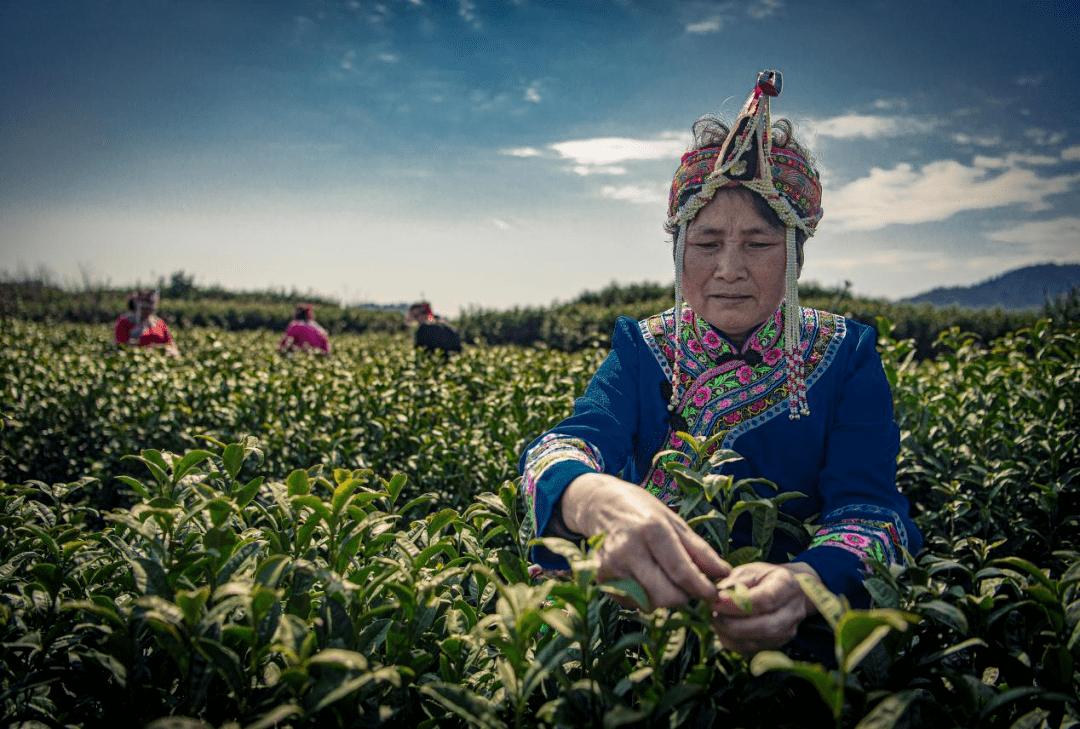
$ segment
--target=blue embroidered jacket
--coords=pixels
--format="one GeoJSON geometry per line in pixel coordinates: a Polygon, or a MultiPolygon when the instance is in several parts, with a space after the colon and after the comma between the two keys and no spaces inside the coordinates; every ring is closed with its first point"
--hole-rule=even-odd
{"type": "MultiPolygon", "coordinates": [[[[802,561],[813,566],[829,590],[847,595],[856,608],[870,602],[862,585],[865,557],[892,563],[904,559],[900,546],[914,555],[923,539],[909,516],[909,505],[894,485],[900,433],[894,421],[891,394],[871,328],[827,312],[801,308],[802,348],[810,416],[789,420],[788,383],[783,364],[783,306],[736,349],[720,332],[685,307],[681,341],[676,344],[673,309],[640,322],[624,317],[616,323],[611,352],[575,405],[575,413],[532,443],[521,457],[522,487],[530,511],[525,538],[543,534],[560,497],[573,478],[590,471],[609,473],[645,487],[669,504],[676,496],[676,485],[652,461],[662,449],[690,450],[674,433],[676,429],[703,436],[730,430],[719,446],[737,451],[744,459],[723,464],[719,470],[736,478],[766,478],[783,491],[798,491],[808,496],[789,500],[780,508],[801,521],[816,514],[820,527],[807,550],[791,536],[777,529],[769,562],[802,561]],[[674,417],[667,411],[676,346],[679,351],[679,403],[674,417]]],[[[751,517],[743,515],[731,535],[735,546],[751,544],[751,517]]],[[[532,557],[545,568],[566,567],[562,559],[538,547],[532,557]]],[[[771,489],[761,486],[762,496],[774,495],[771,489]]]]}

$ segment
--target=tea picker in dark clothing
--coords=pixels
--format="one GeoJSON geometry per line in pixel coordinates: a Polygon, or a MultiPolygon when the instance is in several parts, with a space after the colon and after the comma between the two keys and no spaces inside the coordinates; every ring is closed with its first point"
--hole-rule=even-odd
{"type": "MultiPolygon", "coordinates": [[[[822,215],[820,179],[805,148],[794,140],[790,122],[770,120],[769,98],[780,93],[780,74],[764,71],[731,129],[712,114],[695,122],[693,149],[683,156],[672,183],[666,229],[672,234],[675,264],[675,307],[640,321],[621,317],[615,327],[612,348],[570,416],[527,446],[520,463],[531,534],[575,538],[607,534],[598,551],[600,580],[631,577],[643,586],[653,607],[680,605],[695,597],[713,605],[715,631],[725,646],[745,653],[780,646],[794,638],[803,620],[816,611],[795,575],[805,574],[862,607],[870,602],[863,584],[867,558],[896,563],[920,548],[921,535],[909,517],[909,505],[894,485],[900,433],[893,419],[891,395],[872,329],[835,314],[799,307],[797,282],[805,239],[813,234],[822,215]],[[730,566],[672,510],[678,487],[653,457],[663,449],[691,453],[677,430],[701,437],[728,431],[718,447],[737,451],[744,459],[723,464],[717,471],[739,478],[764,478],[781,491],[806,494],[785,502],[780,509],[801,521],[815,516],[818,528],[808,549],[779,529],[767,560],[730,566]],[[749,589],[750,614],[720,590],[740,584],[749,589]]],[[[730,536],[735,547],[751,544],[751,518],[744,514],[730,536]]],[[[533,557],[544,568],[566,567],[562,559],[538,546],[533,557]]],[[[760,485],[761,497],[775,493],[760,485]]]]}
{"type": "Polygon", "coordinates": [[[431,352],[440,351],[446,354],[453,352],[462,352],[462,346],[460,336],[449,324],[434,314],[429,302],[423,301],[412,305],[409,309],[406,318],[406,324],[417,324],[414,340],[415,346],[431,352]]]}

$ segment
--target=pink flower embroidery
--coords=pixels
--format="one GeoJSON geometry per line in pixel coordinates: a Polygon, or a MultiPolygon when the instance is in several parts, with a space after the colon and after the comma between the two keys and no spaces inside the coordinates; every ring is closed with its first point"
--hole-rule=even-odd
{"type": "Polygon", "coordinates": [[[732,405],[732,401],[730,398],[726,398],[718,403],[718,407],[722,409],[728,408],[732,405]]]}
{"type": "Polygon", "coordinates": [[[864,548],[869,546],[869,539],[864,536],[852,533],[842,535],[843,540],[850,545],[857,547],[862,547],[864,548]]]}
{"type": "Polygon", "coordinates": [[[687,345],[690,351],[696,354],[700,354],[704,351],[702,347],[700,342],[695,338],[688,339],[687,345]]]}
{"type": "Polygon", "coordinates": [[[684,308],[682,314],[682,318],[683,322],[688,323],[692,323],[693,319],[693,312],[688,308],[684,308]]]}
{"type": "Polygon", "coordinates": [[[696,391],[693,398],[694,404],[699,408],[704,406],[708,401],[711,392],[709,388],[703,386],[696,391]]]}
{"type": "Polygon", "coordinates": [[[654,485],[658,486],[662,485],[663,481],[663,473],[659,470],[653,472],[651,480],[654,485]]]}
{"type": "Polygon", "coordinates": [[[751,368],[747,365],[744,365],[738,370],[736,374],[740,384],[745,385],[751,381],[753,372],[751,368]]]}
{"type": "Polygon", "coordinates": [[[713,418],[713,414],[711,410],[709,411],[705,411],[702,416],[702,419],[705,424],[709,424],[713,418]]]}
{"type": "Polygon", "coordinates": [[[685,442],[678,436],[673,434],[670,443],[673,448],[680,448],[685,442]]]}
{"type": "Polygon", "coordinates": [[[739,420],[739,415],[737,411],[726,416],[725,419],[726,424],[731,425],[736,424],[739,420]]]}
{"type": "Polygon", "coordinates": [[[721,343],[719,336],[715,332],[710,330],[704,335],[703,340],[706,346],[713,348],[718,348],[721,343]]]}
{"type": "Polygon", "coordinates": [[[763,359],[770,366],[775,364],[781,358],[782,354],[781,349],[774,347],[763,354],[763,359]]]}

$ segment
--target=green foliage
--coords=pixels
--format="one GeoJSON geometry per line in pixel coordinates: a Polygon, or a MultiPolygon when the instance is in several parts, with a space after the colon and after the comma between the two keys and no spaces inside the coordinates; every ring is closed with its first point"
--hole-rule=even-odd
{"type": "Polygon", "coordinates": [[[207,434],[224,441],[241,432],[256,436],[264,448],[263,474],[281,480],[294,469],[320,464],[329,469],[371,466],[384,475],[401,471],[415,484],[422,479],[450,505],[465,506],[481,485],[516,477],[516,458],[524,444],[565,415],[603,355],[576,356],[503,348],[471,348],[447,363],[414,350],[408,338],[383,335],[338,337],[331,358],[277,355],[277,334],[195,330],[178,337],[182,357],[173,361],[153,351],[116,349],[107,330],[75,325],[44,326],[19,322],[0,323],[0,337],[17,345],[0,348],[0,411],[8,423],[0,435],[0,453],[19,457],[0,461],[0,478],[11,481],[69,482],[88,475],[99,479],[100,505],[119,505],[114,475],[139,475],[134,464],[119,459],[149,446],[178,453],[203,446],[195,434],[207,434]]]}
{"type": "MultiPolygon", "coordinates": [[[[101,328],[4,323],[0,363],[0,712],[8,724],[32,726],[410,726],[1073,727],[1080,723],[1080,542],[1077,447],[1078,331],[1044,321],[988,344],[954,330],[939,338],[937,358],[925,360],[883,320],[881,344],[903,436],[898,478],[928,543],[907,567],[874,565],[866,584],[877,607],[851,611],[829,594],[811,593],[831,632],[832,654],[810,658],[767,652],[744,658],[719,646],[702,606],[645,613],[623,610],[609,595],[635,596],[634,583],[598,585],[591,553],[561,540],[544,541],[573,566],[567,580],[532,582],[517,535],[522,514],[512,477],[522,445],[565,414],[604,354],[601,349],[574,353],[476,346],[448,362],[418,356],[401,336],[342,337],[332,358],[273,355],[276,336],[187,331],[180,361],[141,351],[115,351],[101,328]]],[[[711,477],[708,461],[738,457],[697,441],[697,462],[669,461],[684,491],[684,514],[721,549],[730,514],[748,509],[761,524],[759,550],[775,528],[792,528],[748,484],[711,477]]]]}
{"type": "Polygon", "coordinates": [[[734,566],[765,559],[771,550],[775,529],[780,528],[795,536],[797,542],[809,547],[809,533],[802,523],[779,510],[782,504],[792,499],[802,498],[806,495],[795,491],[764,497],[759,492],[768,489],[776,491],[776,485],[765,479],[735,479],[731,476],[712,472],[724,463],[742,459],[735,451],[717,448],[719,444],[731,431],[721,430],[707,438],[693,436],[681,430],[675,434],[690,446],[694,455],[690,460],[678,450],[662,450],[654,458],[673,477],[679,488],[677,513],[692,527],[699,531],[727,562],[734,566]],[[736,521],[745,514],[752,518],[751,544],[733,550],[730,540],[736,521]]]}
{"type": "MultiPolygon", "coordinates": [[[[506,311],[488,311],[475,308],[463,312],[457,322],[459,330],[470,340],[496,344],[540,345],[568,352],[608,346],[617,317],[624,316],[641,319],[670,308],[673,304],[673,289],[650,283],[620,287],[614,284],[599,292],[583,294],[574,301],[549,307],[517,308],[506,311]]],[[[1035,323],[1035,312],[1009,312],[998,309],[989,311],[951,307],[935,307],[928,304],[903,304],[880,300],[851,298],[847,289],[831,289],[812,284],[800,286],[802,305],[831,311],[873,326],[879,317],[886,317],[893,325],[893,335],[899,339],[913,339],[918,359],[931,358],[938,335],[952,327],[974,332],[986,342],[1035,323]]],[[[1061,307],[1063,311],[1075,311],[1075,303],[1070,310],[1066,301],[1061,307]]]]}
{"type": "MultiPolygon", "coordinates": [[[[405,330],[403,311],[341,306],[338,302],[318,296],[282,292],[234,292],[217,287],[201,288],[194,285],[192,277],[179,270],[173,274],[167,284],[163,278],[159,283],[162,299],[157,312],[174,332],[194,327],[213,327],[234,331],[269,329],[282,334],[291,318],[295,305],[302,302],[315,304],[316,319],[332,334],[376,332],[400,332],[405,330]]],[[[127,308],[127,290],[88,287],[81,291],[68,291],[42,280],[18,282],[0,282],[0,318],[36,322],[112,324],[127,308]]]]}

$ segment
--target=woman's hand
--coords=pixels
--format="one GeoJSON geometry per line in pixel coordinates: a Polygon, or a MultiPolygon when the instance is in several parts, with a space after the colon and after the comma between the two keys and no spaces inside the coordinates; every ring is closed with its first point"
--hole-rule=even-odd
{"type": "Polygon", "coordinates": [[[602,532],[606,535],[598,551],[600,562],[598,578],[601,582],[632,576],[643,587],[649,598],[649,609],[682,605],[694,598],[706,600],[711,604],[717,600],[716,581],[732,571],[729,565],[671,509],[645,489],[606,474],[588,473],[578,477],[567,487],[558,505],[567,528],[576,533],[591,536],[602,532]]]}
{"type": "Polygon", "coordinates": [[[749,655],[758,651],[777,647],[794,638],[801,621],[816,610],[811,600],[806,596],[795,575],[802,572],[820,580],[814,568],[802,563],[774,564],[762,562],[752,562],[735,567],[717,586],[722,590],[739,585],[746,586],[751,607],[749,613],[728,595],[721,594],[716,606],[713,627],[724,646],[743,655],[749,655]]]}

